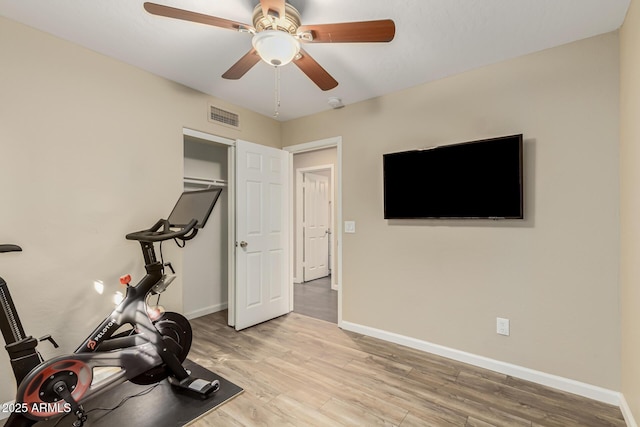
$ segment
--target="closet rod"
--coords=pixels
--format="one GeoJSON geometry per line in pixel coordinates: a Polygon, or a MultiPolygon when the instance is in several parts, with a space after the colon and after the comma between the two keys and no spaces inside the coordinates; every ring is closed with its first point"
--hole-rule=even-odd
{"type": "Polygon", "coordinates": [[[196,177],[184,177],[183,182],[187,184],[198,185],[210,187],[216,186],[219,187],[227,187],[227,181],[222,179],[194,178],[196,177]]]}

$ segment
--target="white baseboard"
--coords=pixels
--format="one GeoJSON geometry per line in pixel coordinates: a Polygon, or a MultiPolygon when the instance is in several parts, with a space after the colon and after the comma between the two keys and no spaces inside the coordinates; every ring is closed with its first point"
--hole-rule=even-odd
{"type": "Polygon", "coordinates": [[[185,317],[190,320],[199,317],[209,314],[215,313],[228,308],[228,303],[224,302],[216,305],[212,305],[207,307],[184,313],[185,317]]]}
{"type": "Polygon", "coordinates": [[[626,423],[628,427],[638,427],[638,424],[636,422],[623,394],[620,394],[620,408],[626,423]]]}
{"type": "Polygon", "coordinates": [[[390,332],[349,322],[342,320],[340,327],[347,330],[402,345],[462,362],[536,383],[617,406],[621,406],[621,393],[600,387],[508,363],[450,348],[390,332]]]}

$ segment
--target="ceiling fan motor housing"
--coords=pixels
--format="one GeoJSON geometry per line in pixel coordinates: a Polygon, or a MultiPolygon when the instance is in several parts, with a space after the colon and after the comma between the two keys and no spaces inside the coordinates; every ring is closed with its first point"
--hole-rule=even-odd
{"type": "Polygon", "coordinates": [[[262,32],[263,30],[270,29],[283,31],[295,36],[297,28],[301,25],[301,20],[299,12],[294,7],[287,3],[285,3],[285,16],[280,16],[269,14],[265,17],[261,4],[258,4],[254,10],[253,15],[253,23],[256,33],[262,32]]]}
{"type": "Polygon", "coordinates": [[[273,66],[280,66],[285,65],[292,61],[299,54],[300,48],[300,43],[294,36],[301,23],[299,12],[294,7],[285,2],[285,16],[278,16],[277,12],[265,14],[261,5],[259,3],[254,10],[253,17],[253,23],[256,32],[252,40],[252,44],[263,60],[267,63],[273,66]]]}

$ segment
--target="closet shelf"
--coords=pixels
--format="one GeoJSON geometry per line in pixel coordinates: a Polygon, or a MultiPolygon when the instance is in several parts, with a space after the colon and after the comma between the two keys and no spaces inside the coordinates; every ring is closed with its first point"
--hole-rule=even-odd
{"type": "Polygon", "coordinates": [[[209,188],[212,187],[227,187],[227,181],[222,179],[199,178],[195,177],[183,177],[183,183],[197,186],[201,186],[209,188]]]}

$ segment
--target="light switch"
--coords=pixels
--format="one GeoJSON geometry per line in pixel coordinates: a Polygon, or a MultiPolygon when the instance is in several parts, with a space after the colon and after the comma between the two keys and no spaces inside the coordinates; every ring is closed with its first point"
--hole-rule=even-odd
{"type": "Polygon", "coordinates": [[[345,233],[355,233],[355,221],[345,221],[344,224],[344,229],[345,233]]]}

